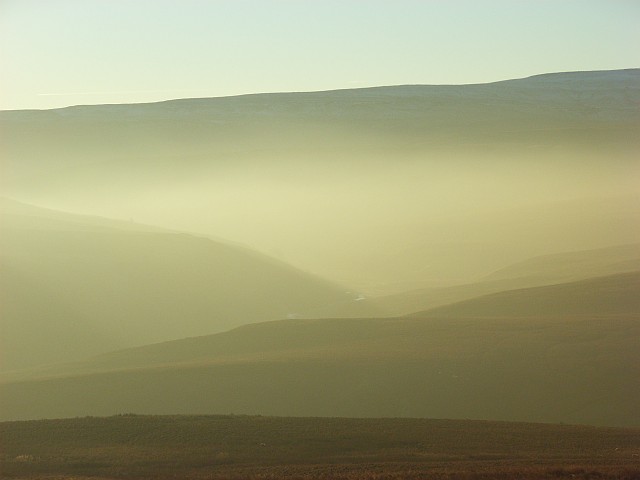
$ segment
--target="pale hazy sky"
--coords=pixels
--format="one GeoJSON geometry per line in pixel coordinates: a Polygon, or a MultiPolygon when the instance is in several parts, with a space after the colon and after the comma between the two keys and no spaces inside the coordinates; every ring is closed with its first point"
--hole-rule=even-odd
{"type": "Polygon", "coordinates": [[[221,96],[255,92],[320,90],[378,85],[476,83],[557,71],[630,68],[640,66],[640,0],[207,0],[0,0],[0,109],[48,108],[78,104],[145,102],[171,98],[221,96]]]}

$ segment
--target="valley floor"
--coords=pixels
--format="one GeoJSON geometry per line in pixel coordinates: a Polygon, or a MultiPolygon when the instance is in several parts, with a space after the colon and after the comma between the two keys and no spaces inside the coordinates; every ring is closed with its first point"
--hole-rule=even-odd
{"type": "Polygon", "coordinates": [[[2,477],[14,479],[80,480],[133,479],[293,479],[342,479],[346,480],[421,479],[640,479],[640,429],[457,420],[405,419],[287,418],[252,416],[151,416],[121,415],[116,417],[8,422],[0,424],[2,477]]]}

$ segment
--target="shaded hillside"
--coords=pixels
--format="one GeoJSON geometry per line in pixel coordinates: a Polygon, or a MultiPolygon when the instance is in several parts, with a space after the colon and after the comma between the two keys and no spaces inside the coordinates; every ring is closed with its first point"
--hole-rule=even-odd
{"type": "Polygon", "coordinates": [[[214,332],[258,320],[285,318],[289,315],[304,315],[306,310],[330,305],[334,308],[352,302],[354,295],[337,286],[245,248],[200,237],[141,226],[131,223],[76,216],[4,201],[0,219],[1,228],[2,308],[2,368],[7,369],[75,359],[118,348],[214,332]]]}
{"type": "Polygon", "coordinates": [[[337,282],[378,291],[387,284],[417,285],[467,283],[510,263],[541,254],[635,242],[640,234],[637,191],[640,84],[640,69],[618,71],[561,73],[480,85],[444,86],[415,85],[320,92],[247,95],[235,97],[179,100],[149,104],[81,106],[53,110],[0,112],[4,174],[0,180],[3,195],[68,211],[119,218],[233,239],[337,282]],[[607,204],[603,199],[617,195],[621,198],[607,204]],[[578,199],[573,206],[562,202],[578,199]]]}
{"type": "Polygon", "coordinates": [[[283,418],[256,416],[173,416],[167,417],[122,415],[113,417],[1,423],[0,434],[3,444],[3,476],[7,478],[85,478],[120,478],[126,471],[126,478],[202,478],[217,479],[242,478],[331,479],[350,480],[384,478],[457,480],[462,479],[517,478],[523,480],[559,477],[613,479],[633,479],[640,471],[637,453],[640,448],[640,432],[636,429],[592,428],[583,426],[419,419],[283,418]]]}
{"type": "MultiPolygon", "coordinates": [[[[620,292],[606,288],[611,281],[607,278],[528,291],[532,301],[549,308],[539,308],[537,317],[527,310],[511,316],[493,316],[458,318],[428,314],[421,318],[306,320],[286,320],[244,326],[229,332],[116,352],[74,364],[4,376],[2,388],[2,418],[9,419],[114,414],[120,412],[153,413],[232,413],[298,416],[386,416],[489,419],[617,425],[640,425],[636,404],[640,401],[640,313],[635,302],[631,302],[623,315],[614,304],[620,292]],[[553,314],[554,298],[564,295],[567,288],[588,292],[598,314],[553,314]]],[[[638,282],[631,282],[627,293],[638,293],[638,282]]]]}
{"type": "Polygon", "coordinates": [[[505,267],[473,283],[445,287],[416,289],[391,295],[375,297],[371,300],[382,309],[396,315],[408,314],[457,302],[488,294],[509,290],[569,282],[594,277],[640,270],[640,244],[632,244],[572,252],[566,252],[536,257],[505,267]]]}
{"type": "Polygon", "coordinates": [[[447,316],[455,318],[466,317],[509,317],[559,315],[601,315],[636,314],[640,313],[640,272],[636,271],[562,284],[507,291],[472,299],[414,314],[415,317],[427,315],[437,317],[447,316]]]}

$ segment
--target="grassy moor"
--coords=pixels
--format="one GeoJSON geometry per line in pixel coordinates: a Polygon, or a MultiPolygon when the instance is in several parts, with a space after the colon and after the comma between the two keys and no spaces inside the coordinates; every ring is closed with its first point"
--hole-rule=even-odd
{"type": "Polygon", "coordinates": [[[0,423],[3,477],[13,479],[151,479],[297,479],[304,480],[327,479],[357,480],[408,479],[523,479],[610,479],[637,480],[640,476],[640,430],[566,425],[514,423],[461,420],[402,419],[288,418],[253,416],[173,416],[167,417],[121,415],[113,417],[0,423]]]}

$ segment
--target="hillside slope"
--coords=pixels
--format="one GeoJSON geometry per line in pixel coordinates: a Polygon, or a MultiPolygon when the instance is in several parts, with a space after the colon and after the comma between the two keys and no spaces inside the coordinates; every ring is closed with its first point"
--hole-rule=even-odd
{"type": "Polygon", "coordinates": [[[117,348],[210,333],[258,320],[285,318],[289,315],[304,315],[306,310],[330,306],[334,308],[352,303],[354,296],[338,286],[242,247],[205,238],[122,222],[72,215],[3,201],[0,211],[2,322],[2,369],[8,369],[81,358],[117,348]]]}
{"type": "Polygon", "coordinates": [[[628,301],[624,314],[616,304],[623,289],[627,298],[640,295],[637,273],[632,281],[620,275],[617,289],[610,289],[613,279],[607,278],[524,291],[539,308],[534,312],[526,310],[505,316],[495,301],[496,316],[470,317],[439,316],[429,312],[418,318],[306,320],[287,320],[248,325],[223,333],[110,353],[82,362],[2,378],[2,418],[9,419],[113,414],[120,412],[153,413],[236,413],[297,416],[396,416],[446,418],[467,418],[638,426],[640,421],[636,406],[640,398],[640,311],[636,301],[628,301]],[[557,298],[568,290],[588,293],[594,314],[581,310],[553,313],[557,298]]]}
{"type": "Polygon", "coordinates": [[[484,280],[491,280],[524,278],[539,279],[546,282],[550,280],[563,281],[569,281],[630,271],[640,270],[640,243],[607,247],[599,249],[570,252],[563,252],[555,254],[535,257],[501,269],[487,276],[484,280]]]}
{"type": "Polygon", "coordinates": [[[438,307],[484,295],[510,290],[570,282],[590,278],[640,270],[640,244],[630,244],[596,249],[565,252],[531,258],[505,267],[472,283],[444,287],[416,289],[395,294],[374,297],[370,300],[384,310],[395,315],[402,315],[438,307]]]}
{"type": "Polygon", "coordinates": [[[563,284],[551,285],[501,292],[451,304],[414,314],[414,316],[425,316],[461,318],[462,317],[511,317],[555,315],[603,315],[634,314],[640,312],[640,271],[635,271],[563,284]]]}

